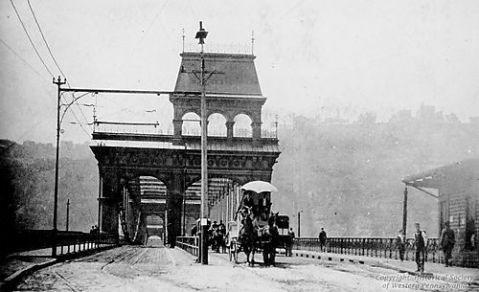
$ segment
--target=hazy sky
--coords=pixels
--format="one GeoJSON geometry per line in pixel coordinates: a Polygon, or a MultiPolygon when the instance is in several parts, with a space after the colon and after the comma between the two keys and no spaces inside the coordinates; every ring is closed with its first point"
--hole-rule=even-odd
{"type": "MultiPolygon", "coordinates": [[[[407,108],[416,109],[422,104],[430,104],[447,113],[454,112],[465,122],[469,116],[479,116],[479,1],[383,1],[176,1],[125,1],[113,0],[103,1],[29,0],[54,55],[72,87],[172,90],[176,79],[182,47],[182,29],[185,29],[187,50],[199,50],[194,39],[200,19],[209,33],[206,43],[206,51],[250,52],[251,33],[254,29],[256,64],[263,93],[268,99],[264,109],[267,113],[279,113],[280,117],[292,112],[312,116],[320,113],[323,117],[335,115],[339,108],[343,116],[351,118],[364,111],[374,111],[384,120],[394,111],[407,108]]],[[[16,140],[55,141],[56,89],[49,74],[36,55],[9,1],[0,1],[0,74],[1,114],[0,137],[16,140]]],[[[171,108],[166,97],[144,96],[123,97],[110,95],[97,97],[99,118],[164,122],[171,119],[171,108]],[[156,112],[146,113],[154,108],[156,112]]],[[[53,74],[57,76],[59,72],[48,53],[26,1],[13,0],[40,54],[53,74]]],[[[87,132],[91,131],[78,107],[65,116],[63,140],[89,141],[88,135],[75,122],[74,113],[87,132]]],[[[92,122],[92,107],[81,107],[86,119],[92,122]]],[[[96,99],[87,95],[79,103],[93,103],[96,99]]]]}

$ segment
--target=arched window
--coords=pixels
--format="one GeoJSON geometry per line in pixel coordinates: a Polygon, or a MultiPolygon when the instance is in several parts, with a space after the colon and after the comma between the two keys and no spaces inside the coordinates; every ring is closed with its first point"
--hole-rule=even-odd
{"type": "Polygon", "coordinates": [[[234,119],[235,125],[234,123],[233,136],[236,137],[252,137],[252,121],[248,115],[244,114],[238,114],[234,119]]]}
{"type": "Polygon", "coordinates": [[[222,115],[218,113],[213,113],[215,114],[211,114],[208,118],[208,136],[215,136],[226,137],[227,133],[226,124],[226,118],[222,115]]]}
{"type": "Polygon", "coordinates": [[[183,122],[182,129],[182,135],[191,136],[201,136],[200,118],[196,113],[190,112],[185,114],[182,118],[183,122]]]}

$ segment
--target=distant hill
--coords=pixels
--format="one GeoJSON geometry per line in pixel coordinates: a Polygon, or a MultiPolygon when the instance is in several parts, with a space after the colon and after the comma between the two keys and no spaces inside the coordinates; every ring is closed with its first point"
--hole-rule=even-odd
{"type": "MultiPolygon", "coordinates": [[[[286,125],[280,128],[279,136],[282,153],[274,168],[273,182],[280,190],[274,208],[290,215],[293,227],[297,227],[297,212],[301,209],[301,236],[317,236],[321,227],[325,227],[330,236],[394,236],[402,226],[402,205],[404,186],[400,181],[404,176],[472,157],[479,157],[479,135],[478,126],[474,124],[451,123],[443,121],[426,121],[418,119],[378,124],[373,121],[360,122],[349,124],[328,124],[302,117],[296,117],[291,125],[286,125]]],[[[408,234],[412,233],[414,222],[420,222],[432,237],[437,236],[438,205],[435,199],[414,189],[410,189],[408,203],[408,234]]]]}
{"type": "MultiPolygon", "coordinates": [[[[31,142],[25,142],[22,146],[11,141],[3,140],[0,143],[0,168],[2,175],[2,185],[7,186],[5,194],[6,205],[9,209],[7,213],[14,218],[16,230],[27,229],[51,229],[53,224],[54,173],[55,169],[55,151],[51,144],[42,144],[31,142]]],[[[98,171],[96,162],[87,144],[76,144],[70,143],[71,147],[60,148],[62,153],[59,164],[58,228],[62,231],[65,227],[66,219],[66,202],[70,198],[70,230],[83,231],[89,231],[90,227],[97,222],[98,171]]]]}

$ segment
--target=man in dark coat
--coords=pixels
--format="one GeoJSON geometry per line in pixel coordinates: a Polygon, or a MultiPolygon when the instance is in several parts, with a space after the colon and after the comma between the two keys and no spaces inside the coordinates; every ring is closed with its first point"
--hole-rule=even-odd
{"type": "Polygon", "coordinates": [[[441,234],[440,243],[444,253],[445,259],[445,266],[447,267],[451,265],[449,261],[451,260],[452,256],[452,250],[454,246],[455,242],[455,236],[454,232],[450,227],[449,222],[445,222],[445,227],[442,231],[441,234]]]}
{"type": "Polygon", "coordinates": [[[420,228],[420,224],[416,222],[415,226],[416,226],[415,240],[416,250],[416,255],[417,271],[415,272],[424,272],[425,255],[426,249],[426,243],[427,243],[423,232],[420,228]]]}
{"type": "Polygon", "coordinates": [[[323,246],[325,249],[327,237],[325,230],[324,232],[324,228],[321,228],[321,232],[319,233],[320,249],[322,252],[323,250],[323,246]]]}

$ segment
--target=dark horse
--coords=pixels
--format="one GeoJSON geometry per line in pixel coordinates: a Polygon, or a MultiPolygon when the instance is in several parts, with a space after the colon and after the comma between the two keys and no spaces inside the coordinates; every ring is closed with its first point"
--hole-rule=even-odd
{"type": "Polygon", "coordinates": [[[263,233],[260,240],[262,244],[263,252],[263,258],[265,266],[271,266],[269,265],[275,266],[276,248],[278,245],[279,237],[279,233],[278,228],[276,222],[278,215],[278,213],[271,214],[268,220],[268,225],[264,229],[263,233]]]}
{"type": "Polygon", "coordinates": [[[239,232],[238,237],[238,242],[242,249],[245,253],[247,258],[248,265],[253,266],[254,264],[254,254],[256,238],[256,234],[255,229],[253,225],[253,222],[249,214],[246,214],[242,221],[243,225],[239,232]],[[253,256],[250,262],[250,255],[253,251],[253,256]]]}
{"type": "Polygon", "coordinates": [[[275,265],[276,248],[278,243],[279,233],[276,224],[276,220],[278,213],[271,215],[268,220],[268,224],[264,226],[259,225],[257,220],[252,220],[249,214],[244,217],[243,222],[243,226],[239,233],[239,242],[243,251],[244,251],[247,257],[247,261],[250,266],[254,266],[254,257],[256,248],[261,248],[263,251],[263,258],[265,266],[275,265]],[[252,254],[251,261],[250,258],[250,254],[252,254]]]}

